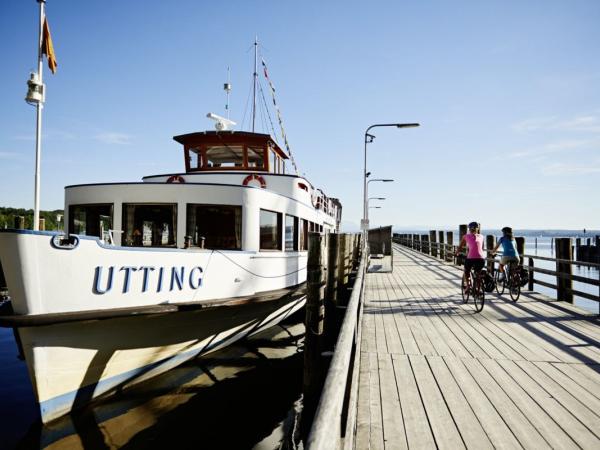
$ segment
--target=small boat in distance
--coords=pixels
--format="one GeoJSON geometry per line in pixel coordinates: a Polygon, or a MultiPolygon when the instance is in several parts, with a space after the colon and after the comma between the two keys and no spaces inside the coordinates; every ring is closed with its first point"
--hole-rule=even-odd
{"type": "Polygon", "coordinates": [[[25,358],[44,423],[85,405],[95,398],[155,376],[194,357],[215,350],[274,325],[303,306],[305,298],[308,232],[337,232],[341,218],[341,204],[312,185],[305,177],[287,172],[288,155],[269,134],[229,130],[230,121],[216,116],[218,129],[175,136],[174,140],[182,145],[185,172],[146,176],[139,182],[81,184],[65,187],[65,228],[63,233],[9,229],[0,231],[0,256],[11,297],[10,312],[0,316],[0,325],[14,328],[19,348],[25,358]]]}

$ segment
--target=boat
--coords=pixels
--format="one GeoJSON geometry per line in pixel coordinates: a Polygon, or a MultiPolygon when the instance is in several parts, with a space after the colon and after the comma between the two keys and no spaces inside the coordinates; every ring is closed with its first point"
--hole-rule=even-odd
{"type": "Polygon", "coordinates": [[[272,326],[304,306],[305,297],[308,233],[338,232],[342,208],[338,199],[330,198],[301,175],[288,172],[289,156],[269,134],[229,129],[232,121],[211,114],[217,129],[173,136],[181,146],[185,172],[149,175],[136,182],[80,184],[65,187],[64,230],[54,232],[13,229],[0,230],[0,257],[11,299],[0,313],[0,325],[15,329],[15,338],[26,363],[44,424],[102,397],[164,372],[192,358],[216,350],[272,326]]]}

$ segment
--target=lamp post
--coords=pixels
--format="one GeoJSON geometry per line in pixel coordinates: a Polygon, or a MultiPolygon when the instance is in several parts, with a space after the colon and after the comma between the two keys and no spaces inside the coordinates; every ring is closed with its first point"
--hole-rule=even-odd
{"type": "Polygon", "coordinates": [[[368,175],[367,170],[367,144],[373,142],[375,136],[369,133],[370,130],[377,127],[385,127],[408,128],[421,126],[417,123],[394,123],[392,124],[375,124],[368,127],[365,132],[364,147],[364,160],[363,183],[363,221],[362,219],[361,227],[365,234],[365,238],[368,228],[368,220],[367,179],[368,175]]]}
{"type": "Polygon", "coordinates": [[[368,205],[371,200],[386,200],[386,198],[382,197],[369,197],[367,201],[367,203],[368,205]]]}

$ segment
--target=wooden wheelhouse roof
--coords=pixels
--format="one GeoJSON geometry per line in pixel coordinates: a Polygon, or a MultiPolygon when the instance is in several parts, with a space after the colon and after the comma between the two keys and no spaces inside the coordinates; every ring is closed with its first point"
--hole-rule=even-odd
{"type": "Polygon", "coordinates": [[[244,145],[262,147],[267,146],[271,147],[282,159],[289,159],[288,155],[279,147],[269,134],[264,134],[241,131],[235,131],[210,131],[198,132],[174,136],[173,139],[187,148],[191,148],[203,145],[244,145]]]}

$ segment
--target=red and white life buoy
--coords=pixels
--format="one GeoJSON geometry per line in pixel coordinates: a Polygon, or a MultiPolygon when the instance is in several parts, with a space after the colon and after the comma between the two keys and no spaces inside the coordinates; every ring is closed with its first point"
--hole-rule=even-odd
{"type": "Polygon", "coordinates": [[[243,184],[244,186],[248,186],[251,182],[255,181],[259,183],[261,188],[265,189],[267,185],[265,180],[261,175],[255,174],[250,174],[243,180],[243,184]]]}
{"type": "Polygon", "coordinates": [[[185,179],[180,175],[173,175],[169,177],[166,182],[169,183],[185,183],[185,179]]]}

